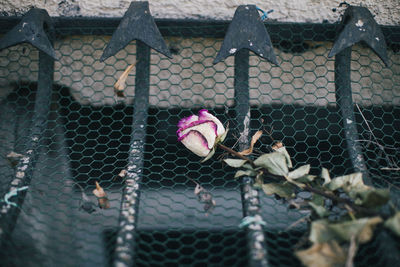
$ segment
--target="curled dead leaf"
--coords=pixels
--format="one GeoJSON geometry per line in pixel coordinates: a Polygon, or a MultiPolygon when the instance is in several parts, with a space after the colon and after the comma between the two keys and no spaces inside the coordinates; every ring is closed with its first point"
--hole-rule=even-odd
{"type": "Polygon", "coordinates": [[[209,212],[210,214],[215,207],[216,205],[215,199],[214,201],[212,194],[205,189],[197,183],[195,188],[194,193],[198,198],[199,202],[203,203],[204,205],[204,207],[203,208],[206,213],[206,217],[207,216],[209,212]]]}
{"type": "Polygon", "coordinates": [[[118,175],[119,177],[124,178],[125,178],[127,174],[127,170],[123,169],[123,171],[122,169],[118,175]]]}
{"type": "Polygon", "coordinates": [[[297,251],[295,254],[305,266],[310,267],[335,267],[344,266],[347,258],[346,251],[335,241],[332,241],[324,243],[317,243],[305,250],[297,251]]]}
{"type": "Polygon", "coordinates": [[[372,217],[370,218],[363,218],[355,220],[338,223],[331,223],[326,220],[321,220],[313,221],[309,238],[310,241],[314,243],[323,243],[328,242],[334,240],[341,242],[350,242],[350,238],[355,235],[357,243],[362,244],[370,241],[373,236],[373,232],[377,225],[383,222],[382,217],[372,217]]]}
{"type": "Polygon", "coordinates": [[[96,180],[96,189],[93,190],[93,194],[97,197],[98,201],[99,208],[106,209],[110,208],[109,199],[108,201],[107,195],[104,190],[99,184],[96,180]]]}
{"type": "Polygon", "coordinates": [[[114,86],[115,93],[120,97],[124,97],[124,92],[123,92],[126,86],[126,80],[129,74],[132,70],[136,63],[134,63],[127,67],[124,72],[123,72],[114,86]]]}
{"type": "Polygon", "coordinates": [[[259,130],[253,135],[251,141],[250,146],[249,148],[242,151],[238,153],[244,156],[246,156],[252,154],[254,146],[254,145],[262,135],[262,130],[259,130]]]}
{"type": "Polygon", "coordinates": [[[276,142],[275,142],[273,146],[272,145],[272,149],[275,151],[278,150],[278,149],[283,147],[283,143],[279,141],[278,141],[276,142]]]}

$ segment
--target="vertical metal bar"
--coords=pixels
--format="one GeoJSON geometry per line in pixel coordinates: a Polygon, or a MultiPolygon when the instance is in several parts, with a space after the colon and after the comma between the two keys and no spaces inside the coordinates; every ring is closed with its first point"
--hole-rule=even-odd
{"type": "Polygon", "coordinates": [[[34,112],[32,120],[33,124],[31,127],[30,135],[27,141],[26,150],[23,154],[24,155],[17,165],[14,179],[11,181],[8,192],[0,203],[0,236],[1,244],[4,245],[4,241],[10,238],[12,232],[16,224],[26,193],[28,189],[22,190],[25,186],[29,186],[31,181],[33,172],[38,155],[41,141],[43,138],[43,134],[47,126],[47,119],[49,114],[51,101],[54,67],[54,59],[45,53],[41,51],[39,53],[39,65],[38,86],[36,94],[34,112]],[[9,200],[14,204],[7,203],[4,201],[7,195],[16,195],[9,200]]]}
{"type": "MultiPolygon", "coordinates": [[[[235,56],[235,83],[236,115],[239,126],[240,132],[239,146],[240,150],[246,149],[249,145],[250,121],[249,85],[249,50],[245,49],[240,49],[235,56]]],[[[246,230],[247,242],[250,253],[250,266],[268,266],[265,240],[265,235],[261,224],[254,222],[248,225],[246,230]]],[[[242,180],[241,190],[242,197],[243,213],[244,217],[249,216],[255,217],[259,221],[263,220],[260,214],[260,208],[259,191],[253,187],[254,180],[250,177],[244,177],[242,180]]]]}
{"type": "Polygon", "coordinates": [[[136,68],[134,109],[132,127],[132,132],[127,170],[127,177],[125,181],[125,186],[122,197],[119,229],[117,235],[117,242],[115,250],[115,255],[113,265],[118,267],[125,266],[134,266],[135,234],[137,224],[139,199],[140,197],[140,183],[143,174],[144,156],[144,150],[149,102],[149,86],[150,64],[150,47],[137,39],[136,68]]]}
{"type": "Polygon", "coordinates": [[[354,112],[354,106],[352,98],[351,83],[351,47],[350,47],[343,50],[335,56],[335,75],[336,97],[339,111],[342,115],[345,137],[347,145],[347,149],[354,171],[363,173],[364,183],[371,184],[371,183],[362,153],[361,147],[357,141],[359,139],[354,112]]]}

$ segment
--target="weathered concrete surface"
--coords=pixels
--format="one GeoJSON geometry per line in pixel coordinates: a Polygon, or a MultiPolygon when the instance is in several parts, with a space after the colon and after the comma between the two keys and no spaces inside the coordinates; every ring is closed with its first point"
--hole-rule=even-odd
{"type": "MultiPolygon", "coordinates": [[[[270,19],[286,22],[321,22],[325,21],[332,22],[338,21],[343,9],[338,7],[342,0],[282,0],[278,1],[274,0],[222,0],[218,1],[212,0],[167,0],[161,1],[149,0],[151,13],[157,18],[189,18],[198,19],[204,18],[228,20],[232,18],[236,8],[240,5],[247,4],[257,4],[261,9],[268,10],[272,9],[275,11],[269,15],[270,19]],[[331,11],[334,7],[338,10],[335,12],[331,11]]],[[[131,1],[129,0],[0,0],[0,10],[6,14],[10,15],[17,14],[23,14],[31,7],[45,8],[51,16],[91,16],[118,17],[123,15],[127,9],[131,1]]],[[[374,14],[378,23],[388,25],[398,25],[400,22],[400,2],[397,0],[366,0],[362,1],[348,0],[348,4],[360,5],[360,2],[374,14]]]]}

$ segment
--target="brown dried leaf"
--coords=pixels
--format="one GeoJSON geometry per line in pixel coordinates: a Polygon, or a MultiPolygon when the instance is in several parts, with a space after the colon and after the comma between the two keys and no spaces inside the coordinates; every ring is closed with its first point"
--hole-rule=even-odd
{"type": "Polygon", "coordinates": [[[127,67],[125,71],[123,72],[114,86],[115,93],[120,97],[124,97],[124,93],[123,91],[125,88],[126,84],[126,80],[129,74],[132,70],[136,63],[134,63],[127,67]]]}
{"type": "Polygon", "coordinates": [[[103,209],[107,209],[110,208],[109,199],[108,201],[107,195],[104,190],[99,184],[96,180],[96,189],[93,190],[93,194],[97,197],[98,201],[99,207],[103,209]]]}
{"type": "Polygon", "coordinates": [[[125,178],[127,174],[127,170],[123,169],[123,171],[122,169],[118,175],[119,177],[124,178],[125,178]]]}
{"type": "Polygon", "coordinates": [[[275,151],[282,147],[283,147],[283,143],[279,141],[275,142],[275,143],[272,147],[273,150],[275,151]]]}
{"type": "Polygon", "coordinates": [[[313,221],[309,238],[310,241],[314,243],[325,243],[334,240],[341,242],[349,242],[351,237],[354,236],[356,237],[356,242],[362,244],[368,242],[373,236],[373,232],[377,225],[383,222],[382,217],[373,217],[369,218],[363,218],[355,220],[338,223],[330,223],[326,220],[321,220],[313,221]]]}
{"type": "Polygon", "coordinates": [[[206,216],[210,213],[212,212],[216,205],[216,203],[214,199],[213,198],[212,194],[208,192],[208,191],[198,184],[197,184],[195,188],[194,193],[198,198],[199,202],[204,204],[203,208],[206,213],[206,216]]]}
{"type": "Polygon", "coordinates": [[[16,166],[21,158],[24,157],[22,154],[17,153],[13,151],[11,152],[10,153],[6,155],[6,157],[10,163],[13,167],[16,166]]]}
{"type": "Polygon", "coordinates": [[[297,251],[295,254],[301,261],[305,266],[310,267],[336,267],[343,266],[346,262],[347,254],[342,247],[340,247],[338,243],[334,241],[323,243],[316,243],[311,247],[305,250],[297,251]]]}
{"type": "Polygon", "coordinates": [[[244,150],[240,152],[237,152],[240,154],[245,156],[250,155],[253,151],[254,145],[258,140],[261,136],[263,132],[261,131],[263,130],[260,130],[256,132],[252,137],[251,141],[250,146],[249,148],[244,150]]]}

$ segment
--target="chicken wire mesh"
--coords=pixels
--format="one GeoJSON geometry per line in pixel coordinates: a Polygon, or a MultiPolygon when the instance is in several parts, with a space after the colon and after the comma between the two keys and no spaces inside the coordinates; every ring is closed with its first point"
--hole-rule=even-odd
{"type": "MultiPolygon", "coordinates": [[[[13,232],[4,240],[0,258],[3,266],[107,266],[112,264],[116,245],[124,177],[119,173],[127,169],[133,122],[136,70],[128,76],[124,97],[115,95],[113,86],[126,67],[136,61],[136,41],[132,43],[104,62],[99,61],[114,27],[77,27],[65,25],[56,29],[57,37],[54,46],[59,60],[55,61],[54,83],[47,126],[39,147],[31,182],[13,232]],[[97,180],[107,193],[111,207],[89,213],[80,206],[87,196],[91,202],[97,202],[92,192],[97,180]]],[[[143,164],[143,177],[140,183],[140,201],[136,228],[129,237],[135,240],[135,266],[213,265],[245,266],[249,260],[245,232],[238,227],[243,217],[240,181],[234,179],[234,170],[226,166],[218,159],[223,153],[218,151],[213,159],[204,163],[177,142],[176,133],[178,120],[206,107],[223,122],[229,122],[230,133],[225,144],[234,148],[239,134],[235,110],[236,97],[234,88],[235,70],[233,56],[213,66],[213,61],[221,46],[226,28],[226,23],[167,25],[158,26],[173,54],[173,60],[151,50],[149,101],[143,164]],[[196,185],[192,179],[212,193],[217,207],[207,215],[193,192],[196,185]]],[[[309,162],[315,174],[324,166],[336,176],[352,172],[352,166],[347,151],[342,119],[335,94],[334,58],[327,58],[335,35],[334,29],[324,25],[294,24],[269,27],[279,67],[251,53],[249,59],[249,102],[251,106],[250,133],[263,128],[265,132],[255,149],[266,152],[274,140],[282,140],[292,157],[295,167],[309,162]]],[[[362,44],[354,46],[351,61],[351,81],[359,140],[373,184],[378,187],[389,187],[395,197],[399,192],[400,108],[400,58],[395,28],[386,27],[386,33],[390,63],[387,68],[370,49],[362,44]]],[[[32,126],[38,75],[39,52],[30,45],[22,44],[0,51],[0,184],[1,196],[6,193],[15,175],[15,166],[8,156],[11,151],[22,155],[28,151],[29,130],[32,126]]],[[[268,262],[272,266],[301,266],[292,252],[307,232],[307,223],[301,220],[306,214],[289,208],[286,202],[276,197],[260,194],[261,214],[266,223],[265,232],[268,262]]],[[[360,266],[384,266],[383,245],[376,238],[368,244],[361,246],[355,263],[360,266]]]]}

